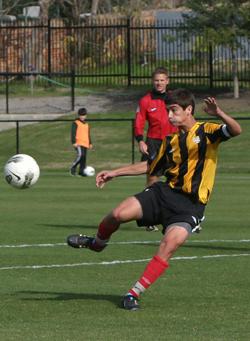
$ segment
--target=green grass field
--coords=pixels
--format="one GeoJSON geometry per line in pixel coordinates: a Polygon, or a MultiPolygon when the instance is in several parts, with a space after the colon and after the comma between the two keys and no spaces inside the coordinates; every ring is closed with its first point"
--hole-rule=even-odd
{"type": "MultiPolygon", "coordinates": [[[[0,182],[1,194],[0,292],[1,296],[0,340],[54,340],[91,340],[128,340],[241,341],[249,341],[250,329],[249,261],[250,251],[249,224],[250,220],[249,200],[250,168],[249,144],[250,132],[249,121],[243,121],[243,135],[222,146],[215,188],[206,211],[206,217],[201,234],[193,236],[174,256],[167,271],[142,297],[141,311],[129,312],[120,308],[121,298],[141,274],[148,260],[154,255],[161,236],[160,232],[150,233],[132,223],[123,225],[113,237],[109,246],[103,253],[96,254],[86,250],[78,250],[67,247],[65,241],[67,235],[78,232],[94,235],[98,224],[102,217],[125,197],[141,190],[145,182],[144,176],[116,179],[100,191],[95,186],[95,179],[68,176],[68,169],[74,155],[69,142],[69,123],[38,124],[21,128],[21,152],[34,155],[41,167],[41,175],[37,184],[29,190],[17,190],[9,186],[3,178],[0,182]]],[[[130,126],[119,126],[119,136],[115,136],[114,131],[119,123],[93,123],[95,150],[89,153],[89,163],[97,169],[128,163],[130,159],[130,126]]],[[[15,148],[15,131],[8,131],[0,133],[0,160],[2,167],[15,148]]]]}

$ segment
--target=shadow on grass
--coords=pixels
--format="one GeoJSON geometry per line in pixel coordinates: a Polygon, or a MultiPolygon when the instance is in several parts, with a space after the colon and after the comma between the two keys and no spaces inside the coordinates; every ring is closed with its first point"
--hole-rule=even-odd
{"type": "Polygon", "coordinates": [[[98,226],[96,225],[87,225],[83,223],[84,224],[38,224],[36,225],[43,226],[53,228],[59,228],[78,229],[80,228],[85,230],[93,230],[93,229],[97,230],[98,226]]]}
{"type": "Polygon", "coordinates": [[[219,246],[211,245],[195,245],[185,244],[181,246],[185,248],[201,249],[214,250],[236,251],[238,251],[242,252],[246,251],[250,251],[250,248],[248,247],[239,247],[229,246],[225,246],[217,245],[219,246]]]}
{"type": "Polygon", "coordinates": [[[121,307],[121,296],[115,295],[96,294],[92,293],[73,293],[61,292],[39,291],[20,291],[16,293],[17,296],[21,296],[22,301],[23,300],[38,301],[59,301],[82,300],[104,301],[108,301],[120,307],[121,307]]]}
{"type": "MultiPolygon", "coordinates": [[[[74,229],[82,228],[82,229],[86,228],[87,229],[95,229],[97,232],[98,226],[99,225],[89,225],[82,223],[84,224],[37,224],[38,226],[53,227],[61,228],[74,229]]],[[[122,230],[129,230],[134,231],[132,230],[137,229],[136,226],[126,225],[123,225],[119,228],[122,230]]]]}

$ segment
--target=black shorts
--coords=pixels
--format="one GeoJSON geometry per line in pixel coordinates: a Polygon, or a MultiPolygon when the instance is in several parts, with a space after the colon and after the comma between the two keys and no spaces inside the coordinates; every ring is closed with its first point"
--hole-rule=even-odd
{"type": "Polygon", "coordinates": [[[147,188],[142,192],[135,195],[142,207],[143,215],[142,219],[137,221],[138,226],[147,226],[161,224],[163,227],[163,234],[168,226],[174,223],[183,222],[190,224],[191,228],[194,228],[198,226],[204,215],[205,205],[193,199],[190,195],[179,192],[169,187],[167,183],[157,182],[147,188]]]}

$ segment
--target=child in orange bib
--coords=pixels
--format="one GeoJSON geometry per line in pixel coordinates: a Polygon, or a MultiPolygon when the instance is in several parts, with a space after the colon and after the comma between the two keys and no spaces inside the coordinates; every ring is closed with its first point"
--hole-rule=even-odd
{"type": "Polygon", "coordinates": [[[77,153],[77,156],[72,165],[70,171],[71,175],[75,176],[77,172],[77,167],[79,164],[79,170],[78,174],[81,176],[86,176],[84,172],[86,165],[87,150],[92,148],[90,133],[90,127],[88,123],[86,123],[87,112],[86,108],[80,108],[78,111],[78,118],[72,123],[71,132],[71,142],[77,153]]]}

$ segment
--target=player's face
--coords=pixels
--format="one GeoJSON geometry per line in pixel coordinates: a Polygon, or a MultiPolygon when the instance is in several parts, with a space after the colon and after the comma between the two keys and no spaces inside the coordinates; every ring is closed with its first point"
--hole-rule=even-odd
{"type": "Polygon", "coordinates": [[[176,104],[175,104],[168,106],[169,119],[170,123],[175,126],[178,127],[185,125],[186,122],[192,111],[192,107],[190,106],[189,106],[185,109],[183,109],[180,105],[176,104]]]}
{"type": "Polygon", "coordinates": [[[79,117],[81,121],[85,121],[86,120],[86,116],[88,115],[80,115],[79,117]]]}
{"type": "Polygon", "coordinates": [[[169,82],[169,78],[164,74],[156,74],[153,79],[153,85],[155,89],[156,90],[161,93],[164,93],[166,90],[167,86],[169,82]]]}

